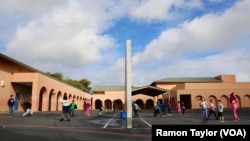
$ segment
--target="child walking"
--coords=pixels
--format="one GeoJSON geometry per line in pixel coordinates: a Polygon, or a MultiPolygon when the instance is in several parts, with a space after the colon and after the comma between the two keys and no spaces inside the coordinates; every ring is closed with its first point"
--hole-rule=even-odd
{"type": "Polygon", "coordinates": [[[90,110],[91,104],[88,102],[86,102],[85,109],[86,107],[85,112],[85,116],[90,116],[90,110]]]}
{"type": "Polygon", "coordinates": [[[167,108],[167,112],[169,116],[172,116],[172,105],[170,101],[169,100],[167,108]]]}
{"type": "Polygon", "coordinates": [[[237,112],[237,105],[236,96],[233,91],[230,95],[230,103],[232,110],[235,122],[236,121],[240,120],[239,119],[237,112]]]}
{"type": "Polygon", "coordinates": [[[70,122],[69,108],[70,110],[70,101],[68,100],[66,95],[64,95],[63,98],[60,98],[60,102],[62,105],[62,110],[61,117],[60,121],[62,122],[64,119],[64,117],[66,117],[68,122],[69,120],[70,122]]]}
{"type": "Polygon", "coordinates": [[[218,117],[220,122],[224,122],[223,110],[224,108],[223,103],[222,105],[221,100],[218,100],[218,117]]]}
{"type": "Polygon", "coordinates": [[[71,102],[70,107],[69,113],[71,117],[75,116],[75,111],[77,108],[77,104],[76,106],[75,100],[72,100],[72,104],[71,102]]]}
{"type": "Polygon", "coordinates": [[[179,114],[180,116],[181,114],[181,107],[180,100],[177,105],[177,111],[179,114]]]}
{"type": "Polygon", "coordinates": [[[201,100],[202,100],[200,104],[202,111],[203,123],[207,123],[208,119],[208,115],[207,110],[208,105],[205,99],[205,98],[202,97],[201,100]]]}
{"type": "Polygon", "coordinates": [[[210,101],[210,107],[209,111],[208,118],[213,114],[216,119],[217,121],[218,119],[218,115],[217,117],[215,110],[216,112],[215,108],[216,110],[216,107],[213,102],[211,98],[210,101]]]}
{"type": "Polygon", "coordinates": [[[32,108],[31,110],[32,105],[31,98],[29,101],[24,103],[26,107],[25,114],[24,112],[22,116],[24,116],[22,117],[29,115],[27,116],[31,116],[33,113],[32,108]]]}

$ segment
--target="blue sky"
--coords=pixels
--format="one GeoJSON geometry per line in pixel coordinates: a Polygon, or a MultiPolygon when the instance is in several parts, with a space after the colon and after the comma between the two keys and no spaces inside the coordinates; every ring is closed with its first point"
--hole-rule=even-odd
{"type": "Polygon", "coordinates": [[[0,52],[19,61],[44,72],[62,72],[65,78],[77,79],[81,79],[85,78],[91,81],[91,86],[119,86],[125,84],[125,54],[126,40],[131,40],[132,68],[132,85],[148,85],[154,81],[170,77],[214,77],[221,74],[235,74],[237,82],[250,82],[250,49],[249,45],[250,31],[250,14],[249,10],[250,4],[250,0],[107,0],[100,0],[96,1],[84,0],[40,0],[36,1],[30,0],[9,0],[0,2],[0,52]]]}

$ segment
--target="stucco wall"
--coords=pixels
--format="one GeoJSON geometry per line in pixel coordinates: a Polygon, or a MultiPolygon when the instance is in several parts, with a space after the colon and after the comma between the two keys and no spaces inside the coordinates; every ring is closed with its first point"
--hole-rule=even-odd
{"type": "MultiPolygon", "coordinates": [[[[4,86],[0,88],[0,93],[3,94],[0,98],[0,111],[5,112],[3,111],[8,111],[7,101],[12,93],[14,95],[19,92],[20,97],[25,97],[21,95],[28,96],[32,98],[32,107],[33,111],[52,111],[61,110],[61,106],[58,102],[59,98],[63,96],[64,94],[68,96],[70,100],[75,99],[76,104],[77,104],[79,109],[83,109],[83,103],[84,99],[91,100],[91,94],[82,91],[67,84],[61,82],[49,77],[39,73],[29,72],[19,72],[23,70],[18,66],[13,65],[12,67],[3,67],[7,64],[1,62],[0,77],[1,75],[0,81],[4,79],[4,86]],[[28,89],[25,91],[22,89],[28,89]],[[30,93],[29,88],[31,91],[30,93]],[[29,92],[29,94],[26,93],[29,92]]],[[[17,111],[23,111],[22,104],[26,99],[18,99],[18,106],[17,111]]],[[[22,69],[24,70],[27,71],[27,69],[22,69]]]]}

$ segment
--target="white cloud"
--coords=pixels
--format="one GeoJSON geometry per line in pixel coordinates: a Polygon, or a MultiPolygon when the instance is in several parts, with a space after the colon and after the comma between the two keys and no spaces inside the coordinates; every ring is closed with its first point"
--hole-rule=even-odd
{"type": "Polygon", "coordinates": [[[192,21],[188,21],[175,28],[167,29],[156,39],[150,42],[143,51],[138,53],[133,56],[132,62],[134,70],[133,75],[140,79],[135,80],[134,84],[140,82],[145,84],[153,81],[157,78],[164,78],[170,76],[181,77],[190,76],[205,76],[212,77],[221,74],[239,74],[239,80],[242,81],[250,80],[249,67],[249,63],[250,58],[246,56],[250,54],[245,54],[250,51],[244,49],[249,47],[248,45],[238,44],[238,40],[248,39],[245,37],[250,31],[250,13],[247,12],[250,5],[250,1],[240,2],[230,9],[221,14],[206,14],[201,17],[193,19],[192,21]],[[192,58],[192,56],[206,53],[208,52],[217,52],[220,54],[216,54],[205,57],[192,58]],[[241,57],[244,53],[246,57],[241,57]]]}
{"type": "Polygon", "coordinates": [[[67,1],[69,0],[52,0],[54,1],[48,0],[41,0],[37,1],[31,0],[21,0],[23,1],[15,0],[9,0],[7,1],[1,1],[0,4],[0,13],[6,14],[11,15],[9,14],[14,14],[27,15],[31,16],[39,15],[42,13],[50,12],[55,6],[61,6],[67,4],[67,1]]]}
{"type": "Polygon", "coordinates": [[[169,1],[163,0],[159,0],[155,1],[149,0],[145,0],[140,3],[138,3],[136,7],[131,8],[130,15],[133,18],[137,20],[142,20],[151,22],[160,21],[166,21],[171,20],[177,17],[178,17],[178,8],[201,8],[202,6],[200,0],[193,0],[186,2],[188,1],[182,0],[167,0],[169,1]]]}
{"type": "Polygon", "coordinates": [[[103,31],[105,26],[110,26],[108,17],[106,15],[107,19],[97,15],[100,13],[105,12],[100,10],[94,15],[88,11],[89,9],[84,10],[80,7],[78,3],[71,2],[69,6],[56,8],[53,12],[42,16],[40,19],[31,21],[27,26],[21,27],[17,30],[15,38],[9,43],[7,52],[13,56],[24,56],[28,59],[42,60],[56,63],[60,63],[66,66],[81,66],[91,62],[100,60],[102,58],[102,54],[99,52],[103,49],[107,49],[114,46],[114,40],[111,36],[101,34],[103,31]]]}
{"type": "Polygon", "coordinates": [[[159,37],[147,45],[144,51],[133,56],[133,60],[136,65],[142,62],[146,62],[156,58],[157,60],[166,59],[171,59],[175,57],[182,56],[183,54],[188,52],[193,53],[197,53],[215,50],[215,51],[228,48],[231,48],[233,44],[237,41],[239,37],[243,36],[250,31],[250,13],[246,12],[250,4],[247,0],[245,3],[241,3],[237,5],[233,8],[228,10],[221,15],[216,15],[208,14],[190,21],[184,23],[178,27],[164,31],[162,33],[159,37]]]}
{"type": "MultiPolygon", "coordinates": [[[[125,78],[125,61],[120,52],[124,51],[123,44],[117,44],[116,37],[109,35],[106,31],[117,23],[115,23],[126,16],[140,22],[157,22],[167,21],[177,17],[181,14],[179,10],[189,8],[199,9],[204,8],[201,0],[194,0],[187,2],[183,0],[171,0],[167,1],[163,0],[156,1],[144,0],[109,1],[103,0],[96,2],[90,2],[86,0],[79,1],[75,0],[70,1],[66,0],[62,2],[59,0],[53,2],[46,0],[36,3],[30,0],[24,0],[22,4],[14,0],[10,0],[5,3],[0,2],[0,17],[7,13],[11,16],[16,12],[20,12],[21,17],[18,18],[18,26],[15,31],[6,48],[6,54],[43,71],[58,72],[63,72],[65,76],[75,79],[86,78],[93,82],[93,85],[123,85],[125,78]]],[[[145,49],[132,56],[132,77],[133,85],[146,85],[156,80],[171,76],[175,77],[180,76],[184,77],[189,76],[215,76],[222,73],[239,74],[239,80],[250,80],[249,76],[248,67],[249,58],[248,39],[250,27],[250,16],[248,10],[250,6],[250,2],[246,0],[238,3],[223,13],[209,13],[184,22],[175,27],[166,29],[157,37],[147,44],[145,49]],[[202,55],[197,57],[194,55],[206,54],[207,52],[211,53],[203,57],[202,55]]]]}

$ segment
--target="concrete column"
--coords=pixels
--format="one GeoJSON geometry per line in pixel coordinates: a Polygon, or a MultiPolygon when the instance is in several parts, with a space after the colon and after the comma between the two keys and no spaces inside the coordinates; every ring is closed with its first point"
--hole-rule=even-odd
{"type": "Polygon", "coordinates": [[[132,105],[131,90],[132,86],[131,85],[131,42],[132,41],[128,40],[126,42],[126,51],[125,68],[125,79],[126,91],[125,98],[126,110],[125,110],[127,114],[127,119],[126,117],[127,123],[126,121],[127,125],[127,128],[132,128],[132,105]]]}

